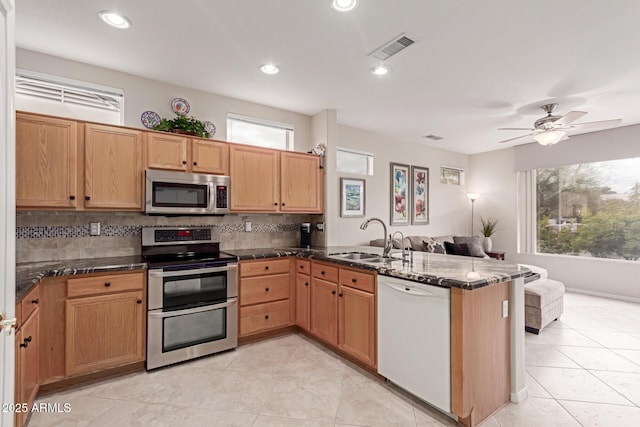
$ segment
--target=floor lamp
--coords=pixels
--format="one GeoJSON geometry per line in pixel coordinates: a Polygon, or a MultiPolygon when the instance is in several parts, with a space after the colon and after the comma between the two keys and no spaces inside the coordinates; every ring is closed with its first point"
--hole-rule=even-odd
{"type": "Polygon", "coordinates": [[[477,198],[478,198],[478,194],[476,193],[467,193],[467,196],[471,202],[472,207],[471,210],[471,234],[469,235],[474,236],[473,232],[474,214],[474,203],[477,198]]]}

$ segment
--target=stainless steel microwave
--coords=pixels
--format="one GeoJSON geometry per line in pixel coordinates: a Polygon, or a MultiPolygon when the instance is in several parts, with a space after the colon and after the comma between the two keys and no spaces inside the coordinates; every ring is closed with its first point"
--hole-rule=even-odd
{"type": "Polygon", "coordinates": [[[145,213],[150,214],[185,215],[220,215],[229,213],[230,181],[229,176],[186,173],[167,171],[146,170],[145,213]]]}

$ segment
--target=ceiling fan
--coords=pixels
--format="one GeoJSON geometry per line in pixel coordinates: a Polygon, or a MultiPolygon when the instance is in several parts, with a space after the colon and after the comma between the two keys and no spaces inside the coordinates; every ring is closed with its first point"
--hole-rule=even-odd
{"type": "Polygon", "coordinates": [[[587,114],[587,112],[579,111],[572,111],[562,116],[551,115],[559,105],[555,103],[542,105],[541,107],[548,115],[539,119],[534,122],[534,128],[501,128],[497,130],[514,130],[533,131],[530,133],[517,137],[501,141],[499,143],[504,143],[530,139],[531,136],[540,144],[546,146],[555,144],[563,139],[568,139],[567,133],[574,130],[600,129],[617,126],[621,123],[621,119],[617,119],[593,122],[571,124],[575,121],[587,114]]]}

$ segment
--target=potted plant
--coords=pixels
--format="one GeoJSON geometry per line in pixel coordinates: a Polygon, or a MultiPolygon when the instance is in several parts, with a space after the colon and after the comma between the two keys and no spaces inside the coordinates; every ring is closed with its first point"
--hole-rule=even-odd
{"type": "Polygon", "coordinates": [[[178,133],[189,135],[198,136],[204,138],[210,138],[210,133],[205,128],[204,123],[192,116],[190,117],[185,115],[177,114],[177,117],[173,120],[162,118],[159,123],[151,128],[154,130],[178,133]]]}
{"type": "Polygon", "coordinates": [[[491,217],[480,217],[481,227],[481,231],[484,237],[483,245],[485,252],[490,252],[492,249],[492,242],[491,237],[495,232],[497,228],[498,219],[491,217]]]}

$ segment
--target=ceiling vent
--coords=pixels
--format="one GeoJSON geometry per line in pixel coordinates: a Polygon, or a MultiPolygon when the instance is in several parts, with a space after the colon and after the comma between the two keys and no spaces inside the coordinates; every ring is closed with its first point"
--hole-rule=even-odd
{"type": "Polygon", "coordinates": [[[429,139],[434,141],[438,141],[443,139],[444,138],[436,135],[430,134],[428,135],[423,136],[423,138],[429,139]]]}
{"type": "Polygon", "coordinates": [[[407,33],[403,33],[386,43],[368,55],[383,61],[384,61],[402,51],[408,47],[416,43],[417,39],[407,33]]]}

